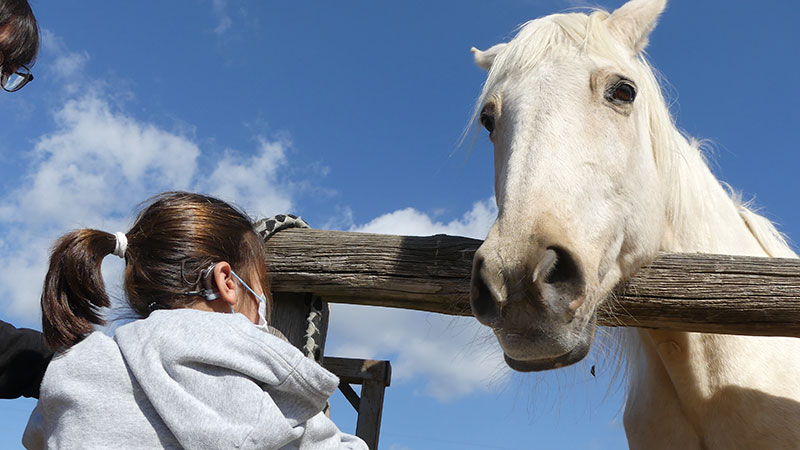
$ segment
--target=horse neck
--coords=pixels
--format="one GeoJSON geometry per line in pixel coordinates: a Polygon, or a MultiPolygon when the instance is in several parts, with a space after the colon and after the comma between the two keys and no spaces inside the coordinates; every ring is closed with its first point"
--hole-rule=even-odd
{"type": "MultiPolygon", "coordinates": [[[[790,397],[795,386],[784,389],[777,380],[798,368],[781,360],[781,354],[796,354],[800,349],[800,341],[788,339],[705,334],[663,330],[636,329],[624,334],[633,338],[625,345],[630,373],[626,414],[626,427],[630,435],[641,437],[655,432],[650,425],[657,422],[659,431],[670,430],[676,442],[683,438],[693,441],[697,435],[712,441],[724,441],[714,424],[715,420],[729,420],[741,424],[744,429],[754,412],[743,408],[745,396],[752,390],[734,387],[748,386],[753,389],[790,397]],[[729,413],[721,410],[711,410],[724,391],[729,393],[729,410],[738,410],[726,418],[714,419],[729,413]],[[771,366],[769,361],[782,361],[777,366],[771,366]],[[660,404],[660,409],[652,409],[651,404],[660,404]],[[743,365],[743,361],[760,361],[743,365]]],[[[771,223],[739,203],[712,174],[699,150],[675,130],[670,183],[667,192],[667,225],[661,246],[661,251],[720,253],[737,255],[794,257],[794,254],[771,223]]]]}

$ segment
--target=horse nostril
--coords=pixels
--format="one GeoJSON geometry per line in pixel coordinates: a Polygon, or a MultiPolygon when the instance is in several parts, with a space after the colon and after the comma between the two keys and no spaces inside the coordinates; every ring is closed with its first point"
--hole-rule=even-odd
{"type": "Polygon", "coordinates": [[[556,258],[553,266],[549,268],[548,273],[545,279],[545,283],[550,285],[561,284],[567,284],[577,286],[582,283],[582,277],[577,264],[569,252],[560,247],[554,246],[546,249],[555,253],[556,258]]]}
{"type": "Polygon", "coordinates": [[[539,299],[547,310],[558,313],[565,313],[570,319],[583,303],[584,280],[576,259],[564,247],[552,246],[547,248],[541,256],[532,278],[533,282],[531,286],[534,292],[538,293],[539,299]]]}
{"type": "Polygon", "coordinates": [[[481,273],[482,264],[482,260],[477,260],[473,269],[471,289],[470,292],[470,301],[473,314],[481,323],[488,324],[496,321],[498,317],[498,311],[496,302],[489,288],[485,282],[481,273]]]}

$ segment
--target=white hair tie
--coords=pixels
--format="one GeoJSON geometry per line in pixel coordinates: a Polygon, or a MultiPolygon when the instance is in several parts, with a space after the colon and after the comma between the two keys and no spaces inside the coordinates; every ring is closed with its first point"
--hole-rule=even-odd
{"type": "Polygon", "coordinates": [[[127,249],[128,243],[127,237],[124,233],[120,232],[116,232],[115,235],[116,239],[116,243],[115,248],[113,252],[113,255],[117,256],[124,259],[124,256],[127,249]]]}

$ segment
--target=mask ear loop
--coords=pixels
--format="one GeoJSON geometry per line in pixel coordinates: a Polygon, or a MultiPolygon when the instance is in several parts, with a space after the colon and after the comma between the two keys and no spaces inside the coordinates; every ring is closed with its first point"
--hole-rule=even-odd
{"type": "MultiPolygon", "coordinates": [[[[185,295],[196,295],[203,296],[206,301],[214,301],[220,298],[220,294],[215,288],[213,284],[213,277],[211,276],[217,263],[212,263],[198,275],[198,278],[193,285],[198,285],[201,279],[205,289],[197,291],[190,291],[182,293],[185,295]]],[[[232,314],[236,314],[231,304],[228,304],[232,314]]],[[[183,264],[182,266],[182,273],[183,271],[183,264]]],[[[186,282],[185,276],[184,279],[186,282]]]]}
{"type": "Polygon", "coordinates": [[[232,275],[261,303],[266,303],[266,296],[265,294],[259,295],[233,271],[231,271],[232,275]]]}
{"type": "MultiPolygon", "coordinates": [[[[211,276],[215,267],[217,263],[212,263],[209,267],[202,272],[203,281],[205,288],[204,295],[207,301],[213,301],[221,297],[220,295],[213,285],[213,277],[211,276]]],[[[236,313],[235,312],[232,305],[228,304],[232,315],[236,313]]]]}
{"type": "Polygon", "coordinates": [[[213,301],[219,298],[219,293],[215,291],[213,284],[213,279],[211,275],[217,263],[212,263],[209,267],[205,269],[201,272],[200,277],[202,278],[205,289],[202,293],[205,297],[207,301],[213,301]]]}
{"type": "MultiPolygon", "coordinates": [[[[257,299],[259,303],[258,314],[260,318],[264,321],[264,325],[268,324],[265,317],[266,313],[266,294],[258,294],[240,277],[232,270],[231,271],[232,275],[257,299]],[[264,311],[263,313],[261,312],[262,306],[264,311]]],[[[261,325],[260,320],[258,325],[261,325]]]]}

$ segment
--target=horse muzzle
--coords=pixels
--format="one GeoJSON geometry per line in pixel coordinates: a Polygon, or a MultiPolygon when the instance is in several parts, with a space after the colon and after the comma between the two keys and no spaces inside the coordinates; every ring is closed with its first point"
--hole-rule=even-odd
{"type": "Polygon", "coordinates": [[[476,253],[473,264],[472,280],[470,298],[473,314],[483,324],[493,329],[504,352],[506,361],[511,368],[521,371],[535,371],[556,368],[574,363],[585,357],[589,350],[596,328],[594,314],[585,303],[585,278],[579,262],[568,249],[556,245],[544,247],[537,251],[524,252],[523,257],[504,255],[501,248],[489,246],[485,244],[476,253]]]}

